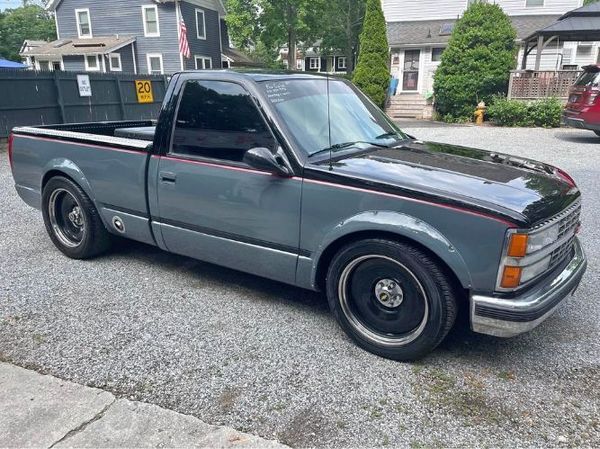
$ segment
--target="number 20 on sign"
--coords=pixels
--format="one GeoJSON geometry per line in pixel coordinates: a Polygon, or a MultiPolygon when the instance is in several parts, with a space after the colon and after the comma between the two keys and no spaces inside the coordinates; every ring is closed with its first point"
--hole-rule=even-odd
{"type": "Polygon", "coordinates": [[[154,101],[153,96],[152,85],[151,81],[147,80],[135,80],[135,84],[137,95],[138,103],[151,103],[154,101]]]}

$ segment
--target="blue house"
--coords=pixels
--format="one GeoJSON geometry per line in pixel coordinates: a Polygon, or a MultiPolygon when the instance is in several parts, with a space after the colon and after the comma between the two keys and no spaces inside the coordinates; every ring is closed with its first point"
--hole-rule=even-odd
{"type": "Polygon", "coordinates": [[[51,0],[47,8],[55,12],[58,39],[54,42],[24,46],[21,54],[27,64],[39,70],[58,70],[101,72],[126,72],[140,74],[167,74],[188,69],[203,69],[227,67],[234,62],[243,62],[244,56],[229,47],[229,39],[224,18],[226,13],[222,0],[51,0]],[[187,30],[186,35],[190,50],[190,59],[182,56],[179,49],[179,38],[181,18],[184,22],[187,30]]]}

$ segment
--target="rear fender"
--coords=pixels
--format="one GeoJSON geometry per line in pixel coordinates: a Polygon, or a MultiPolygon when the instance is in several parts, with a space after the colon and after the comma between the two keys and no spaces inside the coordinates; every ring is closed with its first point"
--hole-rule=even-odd
{"type": "Polygon", "coordinates": [[[55,175],[65,175],[70,178],[82,188],[82,189],[97,207],[94,192],[82,171],[73,161],[63,158],[56,158],[49,161],[43,169],[43,175],[40,184],[41,187],[40,192],[42,192],[44,185],[49,179],[55,175]]]}

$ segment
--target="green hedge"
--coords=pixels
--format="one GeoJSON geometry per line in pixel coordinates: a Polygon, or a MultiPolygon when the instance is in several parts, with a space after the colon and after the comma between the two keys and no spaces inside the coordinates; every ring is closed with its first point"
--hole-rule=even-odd
{"type": "Polygon", "coordinates": [[[550,128],[560,126],[561,116],[563,107],[560,101],[555,98],[551,98],[527,102],[515,100],[509,100],[504,97],[495,97],[487,110],[487,116],[493,123],[499,126],[518,127],[533,127],[533,126],[550,128]]]}

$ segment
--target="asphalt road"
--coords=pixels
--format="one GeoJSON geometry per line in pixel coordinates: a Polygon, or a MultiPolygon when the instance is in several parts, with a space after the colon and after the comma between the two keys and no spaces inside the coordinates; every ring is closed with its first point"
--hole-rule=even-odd
{"type": "Polygon", "coordinates": [[[333,321],[322,296],[164,252],[142,244],[122,244],[106,257],[84,262],[66,259],[52,245],[45,232],[40,213],[25,206],[14,192],[5,152],[0,154],[0,359],[83,384],[106,389],[119,396],[144,401],[196,416],[211,424],[226,425],[295,446],[485,447],[600,446],[600,305],[598,298],[600,244],[600,139],[585,131],[446,127],[412,128],[406,130],[420,138],[470,145],[539,159],[561,166],[573,175],[585,194],[582,238],[589,257],[589,270],[577,294],[552,318],[530,334],[507,340],[476,335],[465,329],[455,329],[436,352],[418,364],[403,364],[379,358],[354,346],[333,321]]]}

